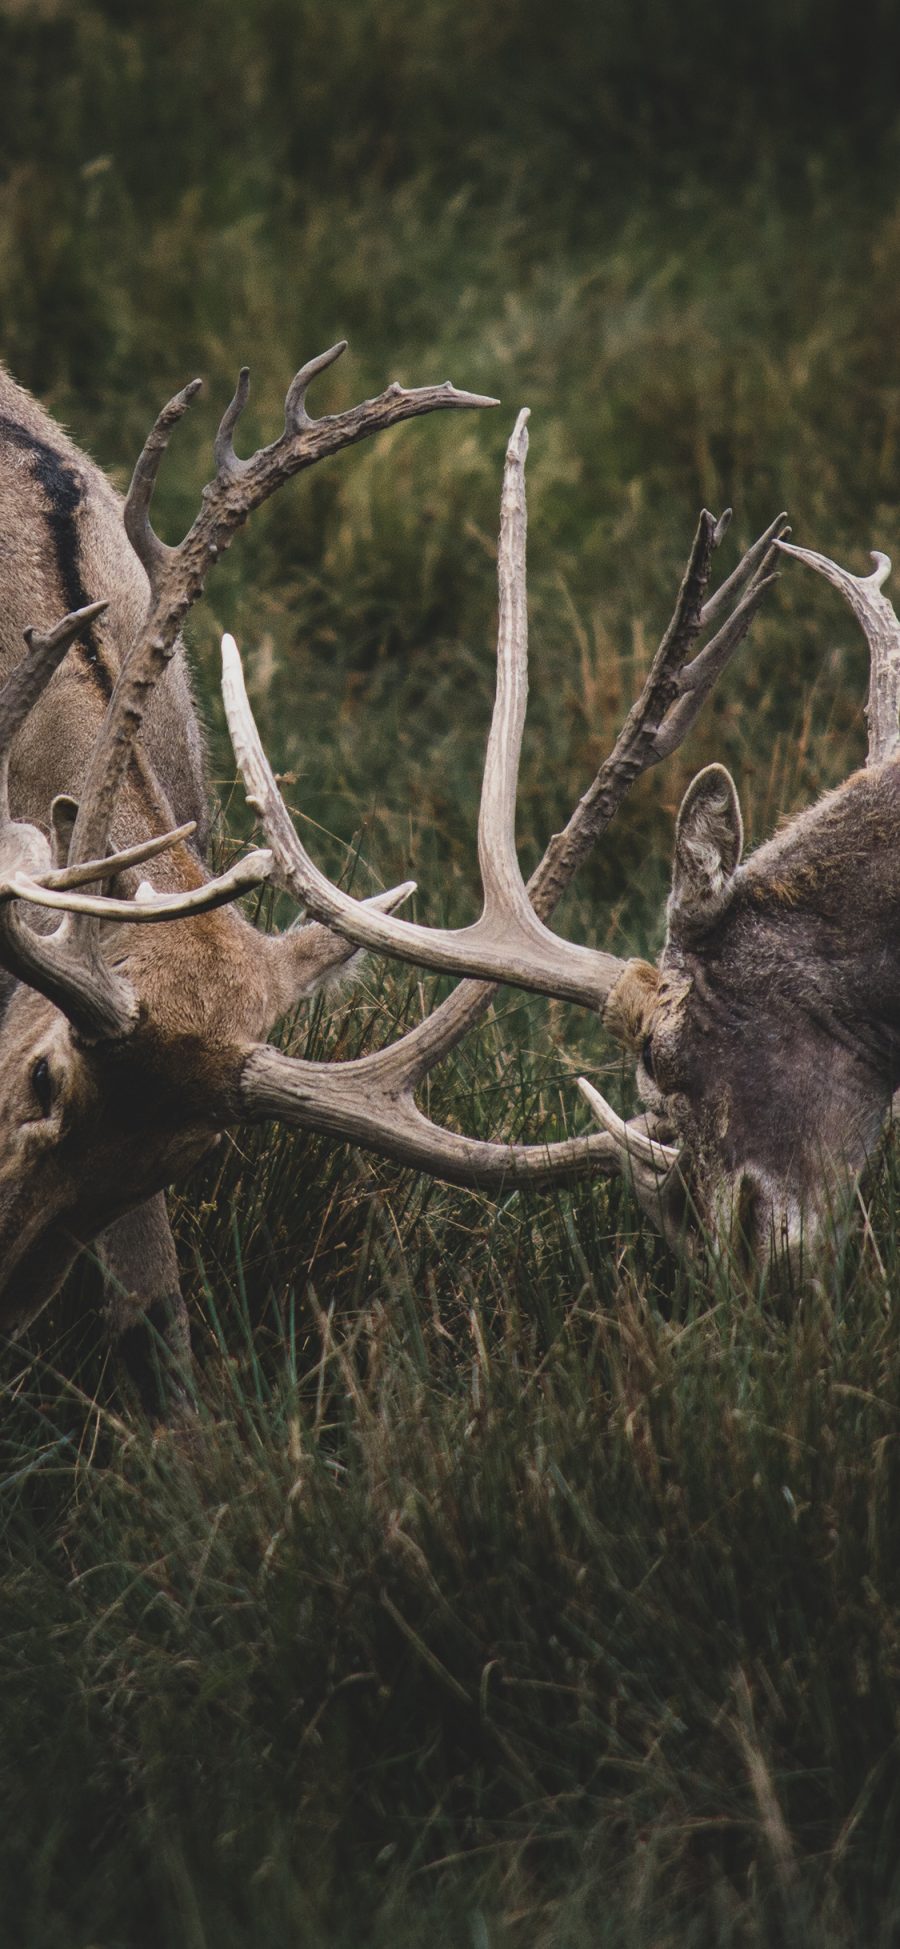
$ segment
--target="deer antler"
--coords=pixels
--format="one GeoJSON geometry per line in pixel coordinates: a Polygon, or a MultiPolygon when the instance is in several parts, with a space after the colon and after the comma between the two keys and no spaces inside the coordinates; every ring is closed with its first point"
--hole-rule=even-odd
{"type": "Polygon", "coordinates": [[[67,615],[46,636],[29,629],[25,634],[28,651],[0,691],[0,941],[5,966],[65,1011],[85,1036],[125,1034],[137,1020],[137,1002],[126,979],[110,971],[94,940],[87,954],[74,938],[74,923],[66,919],[54,934],[36,933],[17,910],[18,901],[60,910],[66,915],[88,914],[97,919],[155,920],[176,918],[224,904],[269,877],[273,861],[268,851],[255,851],[223,875],[183,894],[158,896],[152,901],[138,903],[78,894],[75,887],[134,866],[181,842],[193,829],[192,823],[109,856],[52,870],[47,839],[35,827],[11,819],[7,776],[12,742],[72,644],[108,606],[103,601],[67,615]]]}
{"type": "MultiPolygon", "coordinates": [[[[363,1144],[461,1183],[539,1182],[598,1170],[630,1170],[642,1201],[659,1213],[677,1154],[599,1103],[605,1130],[554,1145],[483,1144],[435,1126],[414,1102],[419,1083],[482,1017],[500,980],[585,1004],[622,1024],[636,1016],[656,971],[558,938],[547,924],[563,891],[636,777],[674,750],[695,720],[706,695],[738,647],[772,578],[773,540],[784,530],[783,516],[754,544],[727,583],[704,605],[713,553],[728,523],[703,512],[673,618],[614,749],[525,887],[515,851],[516,784],[527,694],[526,525],[524,477],[527,413],[520,414],[507,452],[501,517],[498,679],[479,818],[479,857],[485,903],[480,920],[461,930],[426,929],[392,916],[405,887],[360,903],[331,885],[312,863],[294,830],[257,736],[233,643],[224,644],[226,710],[248,794],[262,816],[271,852],[255,853],[217,880],[181,893],[121,901],[76,889],[136,859],[136,849],[106,856],[116,795],[152,689],[174,649],[179,626],[212,563],[253,508],[300,468],[397,420],[441,408],[495,403],[447,386],[407,392],[396,386],[349,412],[312,422],[304,405],[308,385],[344,348],[339,346],[302,369],[287,392],[284,433],[245,462],[235,454],[232,435],[248,392],[244,373],[216,440],[216,476],[183,543],[168,549],[153,532],[148,515],[153,488],[168,438],[197,388],[189,387],[163,410],[138,461],[126,509],[127,528],[149,575],[148,615],[119,675],[74,820],[65,868],[53,868],[41,835],[0,855],[0,959],[63,1009],[85,1037],[130,1036],[140,1012],[127,978],[103,956],[103,921],[150,922],[190,916],[271,875],[333,931],[323,965],[333,966],[358,946],[469,977],[426,1019],[388,1048],[333,1067],[297,1060],[266,1044],[242,1045],[233,1071],[219,1064],[209,1122],[277,1116],[363,1144]],[[64,911],[55,935],[30,929],[18,906],[24,900],[64,911]],[[698,650],[700,632],[715,625],[716,633],[698,650]]],[[[0,722],[20,723],[39,680],[34,667],[14,693],[0,692],[0,722]]],[[[83,614],[31,648],[42,673],[85,623],[83,614]]],[[[147,847],[175,844],[181,832],[155,836],[147,847]]]]}
{"type": "Polygon", "coordinates": [[[750,586],[713,641],[689,663],[689,653],[703,624],[702,597],[708,580],[712,552],[726,526],[703,514],[674,619],[657,653],[643,691],[611,755],[563,833],[553,840],[529,890],[524,887],[515,848],[516,786],[527,696],[527,612],[525,590],[525,467],[528,409],[520,413],[506,454],[498,567],[500,590],[497,691],[484,771],[477,846],[484,893],[481,919],[460,930],[430,929],[393,916],[369,914],[319,872],[300,840],[284,806],[250,711],[237,647],[232,636],[223,638],[223,699],[235,754],[249,800],[265,828],[281,884],[319,919],[357,944],[447,973],[477,974],[601,1010],[626,966],[618,957],[563,941],[543,923],[635,777],[673,750],[693,723],[709,689],[745,634],[771,578],[769,543],[784,523],[782,516],[756,545],[754,562],[733,583],[750,586]]]}
{"type": "Polygon", "coordinates": [[[99,603],[69,614],[47,635],[26,631],[27,655],[13,671],[0,692],[0,947],[4,967],[66,1011],[80,1031],[88,1036],[125,1034],[137,1019],[137,1002],[126,980],[109,969],[98,953],[85,958],[72,948],[72,922],[66,917],[54,935],[36,934],[19,911],[19,874],[37,886],[52,873],[48,840],[33,826],[11,819],[8,784],[10,752],[13,740],[73,642],[108,605],[99,603]]]}
{"type": "MultiPolygon", "coordinates": [[[[249,798],[263,821],[279,880],[332,928],[358,943],[433,967],[486,975],[609,1010],[615,994],[630,981],[645,982],[651,969],[561,941],[543,926],[597,836],[609,822],[635,778],[675,748],[696,718],[704,698],[742,640],[772,578],[773,539],[785,529],[782,514],[749,550],[727,584],[703,607],[713,552],[727,524],[703,513],[673,618],[613,751],[562,833],[553,838],[525,890],[514,848],[515,787],[527,688],[524,473],[527,413],[520,414],[506,455],[498,565],[500,605],[497,688],[479,820],[479,854],[484,892],[483,919],[467,930],[429,930],[366,912],[321,876],[298,839],[265,757],[247,700],[237,650],[230,637],[223,645],[223,695],[235,752],[249,798]],[[702,627],[725,616],[714,639],[690,656],[702,627]]],[[[417,1107],[413,1092],[485,1012],[496,989],[470,978],[419,1025],[386,1049],[331,1068],[305,1062],[266,1045],[254,1050],[244,1067],[233,1105],[236,1116],[258,1120],[274,1116],[350,1139],[460,1183],[543,1182],[599,1170],[629,1170],[642,1203],[660,1220],[663,1186],[678,1154],[618,1119],[596,1091],[591,1106],[601,1106],[607,1129],[587,1137],[545,1146],[480,1144],[434,1125],[417,1107]]]]}
{"type": "MultiPolygon", "coordinates": [[[[180,842],[185,827],[109,856],[108,842],[118,790],[153,689],[174,652],[182,619],[203,588],[205,575],[252,510],[292,476],[319,459],[399,421],[433,411],[496,404],[493,400],[456,390],[451,383],[409,391],[395,384],[378,397],[344,412],[313,421],[306,409],[307,388],[346,349],[343,341],[303,366],[287,391],[283,434],[245,461],[234,453],[233,434],[249,392],[249,373],[242,369],[236,393],[222,420],[215,442],[216,476],[204,491],[201,508],[186,537],[176,548],[164,545],[152,528],[149,511],[159,467],[171,433],[200,388],[194,380],[161,411],[136,466],[125,508],[125,529],[149,576],[150,600],[144,623],[120,671],[72,825],[65,869],[53,872],[44,835],[10,821],[7,779],[11,742],[72,643],[107,606],[104,601],[69,615],[45,638],[28,631],[29,652],[0,693],[0,958],[11,973],[47,995],[89,1039],[129,1035],[138,1018],[138,1003],[125,977],[110,970],[102,950],[100,926],[109,921],[149,923],[189,917],[227,903],[270,877],[271,853],[258,849],[223,875],[182,892],[129,901],[76,893],[78,884],[105,877],[180,842]],[[65,917],[54,934],[35,933],[15,904],[21,901],[62,911],[65,917]]],[[[377,908],[398,903],[408,889],[401,887],[375,899],[377,908]]]]}
{"type": "Polygon", "coordinates": [[[333,364],[347,347],[344,340],[301,367],[286,393],[284,430],[277,440],[243,461],[234,453],[233,434],[249,394],[249,370],[242,368],[236,392],[221,422],[215,442],[216,475],[204,490],[200,510],[188,533],[175,548],[162,543],[150,523],[150,508],[158,471],[172,431],[191,404],[202,382],[195,380],[174,397],[160,413],[135,469],[125,506],[126,532],[149,577],[151,597],[147,618],[119,676],[100,738],[94,749],[70,846],[71,862],[102,855],[107,842],[117,790],[152,689],[171,658],[185,614],[203,590],[206,574],[252,511],[294,475],[330,455],[400,421],[435,411],[492,406],[498,401],[455,389],[451,383],[409,390],[395,383],[379,396],[344,412],[312,420],[306,409],[306,393],[314,378],[333,364]]]}
{"type": "Polygon", "coordinates": [[[891,572],[891,559],[879,551],[870,552],[875,568],[868,577],[858,577],[822,554],[780,540],[778,545],[782,551],[811,567],[840,591],[863,629],[870,649],[870,685],[866,713],[868,724],[868,766],[880,763],[897,756],[900,746],[900,624],[890,601],[882,592],[882,586],[891,572]]]}

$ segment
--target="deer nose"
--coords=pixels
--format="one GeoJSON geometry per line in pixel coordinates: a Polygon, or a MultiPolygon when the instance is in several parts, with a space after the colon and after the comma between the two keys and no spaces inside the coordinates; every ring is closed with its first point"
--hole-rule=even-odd
{"type": "Polygon", "coordinates": [[[733,1182],[729,1247],[736,1265],[753,1275],[779,1267],[793,1278],[802,1272],[805,1251],[814,1243],[817,1230],[813,1214],[805,1210],[789,1186],[769,1181],[764,1173],[745,1169],[738,1172],[733,1182]]]}
{"type": "Polygon", "coordinates": [[[747,1169],[740,1168],[719,1178],[707,1207],[707,1221],[710,1243],[715,1253],[738,1274],[751,1275],[765,1258],[771,1222],[771,1204],[755,1174],[747,1169]]]}

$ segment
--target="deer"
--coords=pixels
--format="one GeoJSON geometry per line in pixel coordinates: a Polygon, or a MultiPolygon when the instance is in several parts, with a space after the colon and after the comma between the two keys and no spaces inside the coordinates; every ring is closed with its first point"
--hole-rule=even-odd
{"type": "MultiPolygon", "coordinates": [[[[196,380],[163,407],[138,460],[125,504],[39,408],[6,379],[1,401],[24,433],[10,442],[21,475],[18,517],[25,539],[7,612],[18,625],[32,602],[23,655],[10,655],[0,693],[0,965],[11,983],[0,1025],[0,1329],[17,1332],[55,1295],[80,1251],[98,1241],[117,1291],[114,1331],[164,1300],[180,1323],[178,1273],[162,1194],[230,1129],[277,1120],[363,1148],[455,1184],[495,1190],[621,1174],[676,1249],[701,1227],[741,1222],[761,1251],[781,1229],[815,1224],[823,1166],[830,1185],[862,1169],[890,1097],[894,1072],[847,956],[836,986],[826,955],[850,855],[881,847],[893,785],[890,753],[740,866],[740,813],[728,773],[711,766],[690,786],[678,817],[667,940],[659,966],[565,940],[548,925],[561,897],[638,777],[678,749],[749,631],[785,549],[823,566],[788,543],[780,514],[711,595],[712,562],[729,520],[702,512],[670,624],[610,752],[525,886],[515,850],[516,787],[527,694],[526,506],[527,408],[520,413],[507,450],[501,500],[497,682],[478,813],[482,914],[463,929],[429,928],[399,915],[412,881],[362,902],[324,878],[302,844],[258,737],[234,638],[223,638],[222,696],[238,769],[266,843],[217,875],[204,864],[204,751],[181,646],[181,626],[216,561],[254,509],[298,472],[387,427],[430,411],[493,408],[497,401],[444,384],[409,390],[396,383],[363,404],[314,419],[307,409],[308,388],[345,350],[344,341],[302,366],[287,391],[283,432],[246,459],[234,442],[250,383],[245,368],[216,433],[213,476],[184,540],[168,546],[151,525],[152,495],[169,439],[199,390],[196,380]],[[554,1142],[490,1143],[434,1124],[415,1099],[425,1079],[483,1016],[501,983],[586,1007],[613,1039],[635,1054],[643,1111],[623,1121],[584,1078],[580,1085],[599,1128],[554,1142]],[[296,1056],[268,1040],[279,1021],[363,951],[462,977],[450,996],[390,1045],[332,1065],[296,1056]],[[835,1104],[835,1131],[817,1118],[812,1082],[796,1105],[779,1095],[788,1123],[766,1151],[764,1119],[751,1117],[753,1050],[784,994],[831,1053],[823,1094],[835,1104]],[[239,906],[240,895],[266,884],[289,896],[304,917],[280,936],[259,933],[239,906]],[[66,495],[48,486],[45,448],[78,485],[66,495]],[[77,600],[57,621],[58,589],[77,600]]],[[[827,564],[868,630],[895,722],[900,629],[879,592],[827,564]]]]}

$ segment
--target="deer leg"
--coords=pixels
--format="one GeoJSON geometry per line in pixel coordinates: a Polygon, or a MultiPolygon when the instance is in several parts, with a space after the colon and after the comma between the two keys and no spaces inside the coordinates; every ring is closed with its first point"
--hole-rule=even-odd
{"type": "Polygon", "coordinates": [[[164,1194],[160,1193],[113,1223],[99,1239],[99,1254],[104,1270],[107,1321],[115,1350],[145,1407],[152,1409],[165,1399],[185,1407],[188,1397],[184,1382],[190,1367],[191,1344],[188,1314],[179,1281],[177,1260],[164,1194]]]}

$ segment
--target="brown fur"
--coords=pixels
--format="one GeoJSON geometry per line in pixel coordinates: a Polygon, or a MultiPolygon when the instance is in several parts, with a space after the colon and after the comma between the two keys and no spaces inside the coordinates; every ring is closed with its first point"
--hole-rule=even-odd
{"type": "MultiPolygon", "coordinates": [[[[130,983],[139,1004],[139,1028],[115,1044],[86,1047],[56,1008],[34,991],[6,983],[6,1007],[0,1023],[0,1323],[5,1328],[31,1316],[55,1290],[81,1244],[110,1228],[99,1249],[110,1271],[111,1311],[121,1327],[154,1300],[171,1301],[174,1255],[160,1190],[208,1147],[231,1114],[240,1067],[249,1048],[299,999],[346,966],[354,950],[320,926],[299,928],[280,938],[261,937],[233,906],[161,927],[121,926],[108,940],[106,952],[130,983]],[[34,1087],[35,1065],[43,1065],[53,1088],[49,1115],[34,1087]]],[[[65,611],[105,598],[110,608],[70,650],[14,743],[10,772],[11,814],[49,832],[51,800],[61,792],[77,798],[116,676],[147,611],[148,581],[123,532],[122,503],[105,478],[29,396],[0,367],[0,682],[24,653],[23,629],[49,630],[65,611]]],[[[206,788],[202,743],[183,653],[179,647],[150,705],[116,810],[112,841],[121,847],[192,818],[205,825],[206,788]]],[[[200,885],[206,873],[195,846],[179,845],[141,870],[160,891],[200,885]]]]}
{"type": "MultiPolygon", "coordinates": [[[[121,499],[98,468],[80,452],[43,409],[0,368],[0,682],[24,653],[24,628],[48,629],[68,610],[105,598],[110,608],[65,659],[17,740],[10,774],[13,815],[47,829],[48,807],[57,792],[79,796],[88,758],[122,659],[145,615],[147,579],[123,532],[121,499]]],[[[116,815],[115,842],[125,844],[174,812],[178,822],[196,818],[202,840],[206,822],[207,795],[202,740],[183,652],[179,649],[154,697],[145,726],[144,747],[133,765],[116,815]]],[[[158,884],[165,885],[171,869],[161,862],[158,884]]]]}

